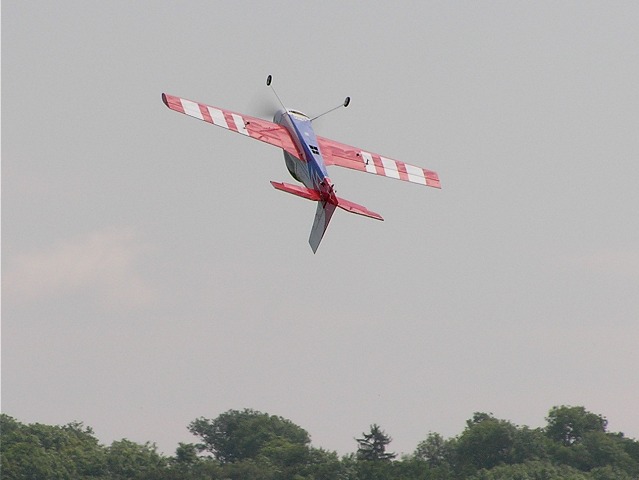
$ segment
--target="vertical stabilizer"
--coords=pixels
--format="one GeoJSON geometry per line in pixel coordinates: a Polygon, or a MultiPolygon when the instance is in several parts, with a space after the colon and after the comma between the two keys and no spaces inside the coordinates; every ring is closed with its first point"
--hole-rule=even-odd
{"type": "Polygon", "coordinates": [[[319,201],[317,204],[317,208],[314,221],[309,239],[309,243],[314,253],[316,252],[327,228],[331,218],[336,208],[336,205],[326,202],[319,201]]]}

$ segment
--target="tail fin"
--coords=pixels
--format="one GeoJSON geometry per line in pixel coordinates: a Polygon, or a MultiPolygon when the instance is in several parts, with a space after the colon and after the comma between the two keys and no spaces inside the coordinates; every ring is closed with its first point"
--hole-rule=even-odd
{"type": "Polygon", "coordinates": [[[336,208],[334,204],[319,201],[317,204],[317,208],[314,221],[309,239],[309,244],[315,254],[327,228],[331,218],[336,208]]]}
{"type": "Polygon", "coordinates": [[[309,239],[309,243],[314,253],[316,252],[327,228],[334,211],[338,207],[348,212],[369,217],[379,220],[384,220],[380,215],[367,209],[366,207],[333,195],[331,201],[322,201],[319,191],[309,189],[303,186],[293,185],[281,182],[276,182],[270,181],[274,188],[306,199],[318,202],[315,218],[309,239]]]}

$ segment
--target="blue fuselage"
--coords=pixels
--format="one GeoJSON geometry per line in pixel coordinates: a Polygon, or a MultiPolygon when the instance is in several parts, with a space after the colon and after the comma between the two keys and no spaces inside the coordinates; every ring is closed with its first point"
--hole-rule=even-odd
{"type": "Polygon", "coordinates": [[[310,120],[307,116],[296,110],[279,110],[274,117],[274,122],[283,126],[289,131],[300,153],[298,158],[285,151],[284,154],[287,167],[292,176],[307,188],[318,192],[324,201],[336,201],[332,185],[330,181],[322,155],[319,149],[317,139],[310,120]]]}

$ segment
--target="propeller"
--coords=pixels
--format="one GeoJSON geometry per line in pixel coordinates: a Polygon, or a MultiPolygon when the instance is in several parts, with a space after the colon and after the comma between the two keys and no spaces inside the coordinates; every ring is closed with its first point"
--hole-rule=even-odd
{"type": "Polygon", "coordinates": [[[264,118],[270,120],[271,120],[277,111],[281,108],[273,97],[269,95],[265,95],[262,91],[262,93],[256,93],[253,97],[250,103],[251,107],[251,111],[258,117],[264,118]]]}
{"type": "Polygon", "coordinates": [[[269,86],[277,98],[281,106],[285,111],[286,109],[286,108],[280,98],[277,94],[273,86],[271,85],[272,81],[272,75],[268,75],[266,81],[266,85],[269,86]]]}
{"type": "MultiPolygon", "coordinates": [[[[268,75],[266,79],[266,85],[271,88],[279,104],[278,106],[272,97],[269,99],[261,95],[256,95],[251,103],[256,106],[252,110],[256,112],[259,116],[264,117],[272,118],[280,108],[286,110],[286,108],[272,85],[273,78],[272,75],[268,75]]],[[[311,122],[339,108],[349,106],[351,98],[347,96],[343,102],[339,105],[312,118],[311,117],[311,122]]]]}
{"type": "Polygon", "coordinates": [[[255,93],[250,101],[251,109],[249,109],[259,117],[268,119],[272,119],[277,111],[285,107],[284,106],[271,84],[273,79],[272,75],[268,75],[266,81],[266,85],[269,86],[275,95],[275,99],[272,95],[265,95],[262,93],[255,93]]]}
{"type": "Polygon", "coordinates": [[[339,105],[323,113],[312,118],[311,117],[311,121],[313,121],[339,108],[343,107],[347,107],[350,103],[350,98],[351,97],[347,96],[342,104],[339,105]]]}

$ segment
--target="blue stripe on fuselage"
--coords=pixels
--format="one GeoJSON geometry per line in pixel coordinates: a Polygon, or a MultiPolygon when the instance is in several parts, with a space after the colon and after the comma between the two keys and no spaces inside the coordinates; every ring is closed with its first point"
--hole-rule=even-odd
{"type": "Polygon", "coordinates": [[[315,189],[322,180],[328,176],[324,161],[319,149],[317,139],[311,124],[310,120],[302,120],[291,114],[287,114],[290,120],[296,135],[307,159],[310,177],[313,179],[315,189]],[[311,148],[314,147],[315,151],[311,148]]]}

